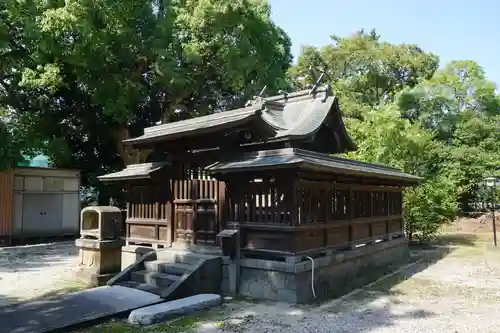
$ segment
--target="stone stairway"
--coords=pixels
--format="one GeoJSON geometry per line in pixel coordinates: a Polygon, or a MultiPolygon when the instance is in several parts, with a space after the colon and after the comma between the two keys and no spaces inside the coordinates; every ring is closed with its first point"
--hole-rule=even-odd
{"type": "Polygon", "coordinates": [[[158,295],[164,299],[170,300],[194,295],[202,293],[219,293],[222,270],[222,260],[220,256],[209,255],[177,250],[168,249],[166,250],[159,250],[142,257],[132,265],[128,267],[108,282],[108,285],[119,285],[125,287],[137,289],[158,295]]]}
{"type": "Polygon", "coordinates": [[[144,261],[144,270],[139,270],[131,272],[131,279],[117,284],[119,285],[134,288],[160,295],[163,289],[167,288],[180,279],[184,274],[192,272],[196,269],[196,265],[185,263],[174,263],[158,260],[144,261]]]}

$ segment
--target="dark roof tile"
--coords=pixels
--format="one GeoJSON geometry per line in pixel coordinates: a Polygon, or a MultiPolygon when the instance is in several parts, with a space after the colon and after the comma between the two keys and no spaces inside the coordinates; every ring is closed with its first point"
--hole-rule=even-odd
{"type": "Polygon", "coordinates": [[[316,153],[300,149],[287,148],[283,149],[256,152],[244,154],[239,158],[233,158],[228,160],[217,162],[207,167],[208,171],[214,173],[227,173],[242,172],[248,170],[260,170],[292,167],[294,166],[305,169],[325,169],[325,171],[335,172],[350,175],[369,176],[379,178],[390,179],[402,181],[409,183],[416,183],[421,182],[422,178],[405,173],[397,169],[377,164],[363,162],[316,153]]]}

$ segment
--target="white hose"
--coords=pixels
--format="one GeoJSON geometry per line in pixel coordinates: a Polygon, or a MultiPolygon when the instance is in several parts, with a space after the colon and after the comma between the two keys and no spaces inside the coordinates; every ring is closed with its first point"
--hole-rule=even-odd
{"type": "Polygon", "coordinates": [[[311,286],[311,288],[314,299],[316,299],[316,295],[314,283],[314,274],[315,268],[314,259],[312,257],[308,256],[304,258],[311,260],[312,266],[311,286]]]}

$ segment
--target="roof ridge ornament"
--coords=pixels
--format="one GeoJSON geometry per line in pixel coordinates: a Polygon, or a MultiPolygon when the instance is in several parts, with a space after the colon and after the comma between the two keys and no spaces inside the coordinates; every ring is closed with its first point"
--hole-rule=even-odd
{"type": "Polygon", "coordinates": [[[245,103],[245,107],[253,106],[254,102],[260,103],[263,103],[264,101],[263,95],[266,89],[267,89],[267,85],[265,85],[260,92],[258,96],[255,96],[255,95],[245,103]]]}
{"type": "Polygon", "coordinates": [[[286,91],[281,89],[278,91],[278,95],[279,94],[284,96],[285,103],[288,99],[288,94],[290,94],[286,91]]]}
{"type": "Polygon", "coordinates": [[[258,96],[259,97],[263,97],[263,95],[266,89],[267,89],[267,85],[266,84],[260,92],[258,96]]]}
{"type": "Polygon", "coordinates": [[[310,90],[308,95],[315,94],[321,83],[325,77],[325,76],[329,79],[331,80],[330,76],[328,74],[326,69],[313,68],[312,64],[311,66],[310,64],[309,69],[311,72],[312,74],[312,69],[318,70],[321,74],[319,78],[316,81],[313,87],[310,90]]]}

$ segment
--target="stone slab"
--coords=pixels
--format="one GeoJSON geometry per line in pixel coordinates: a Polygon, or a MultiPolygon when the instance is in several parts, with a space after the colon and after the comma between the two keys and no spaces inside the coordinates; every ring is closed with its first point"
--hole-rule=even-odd
{"type": "Polygon", "coordinates": [[[176,300],[141,308],[131,312],[128,318],[129,323],[137,325],[146,326],[160,323],[172,318],[173,317],[186,315],[221,304],[221,299],[220,295],[214,294],[200,294],[198,295],[192,296],[176,300]]]}
{"type": "Polygon", "coordinates": [[[139,290],[118,286],[104,286],[52,297],[42,298],[38,300],[0,307],[0,331],[12,333],[43,333],[55,331],[66,332],[65,328],[72,327],[89,321],[93,321],[119,314],[123,314],[135,309],[157,303],[162,300],[159,296],[139,290]]]}

